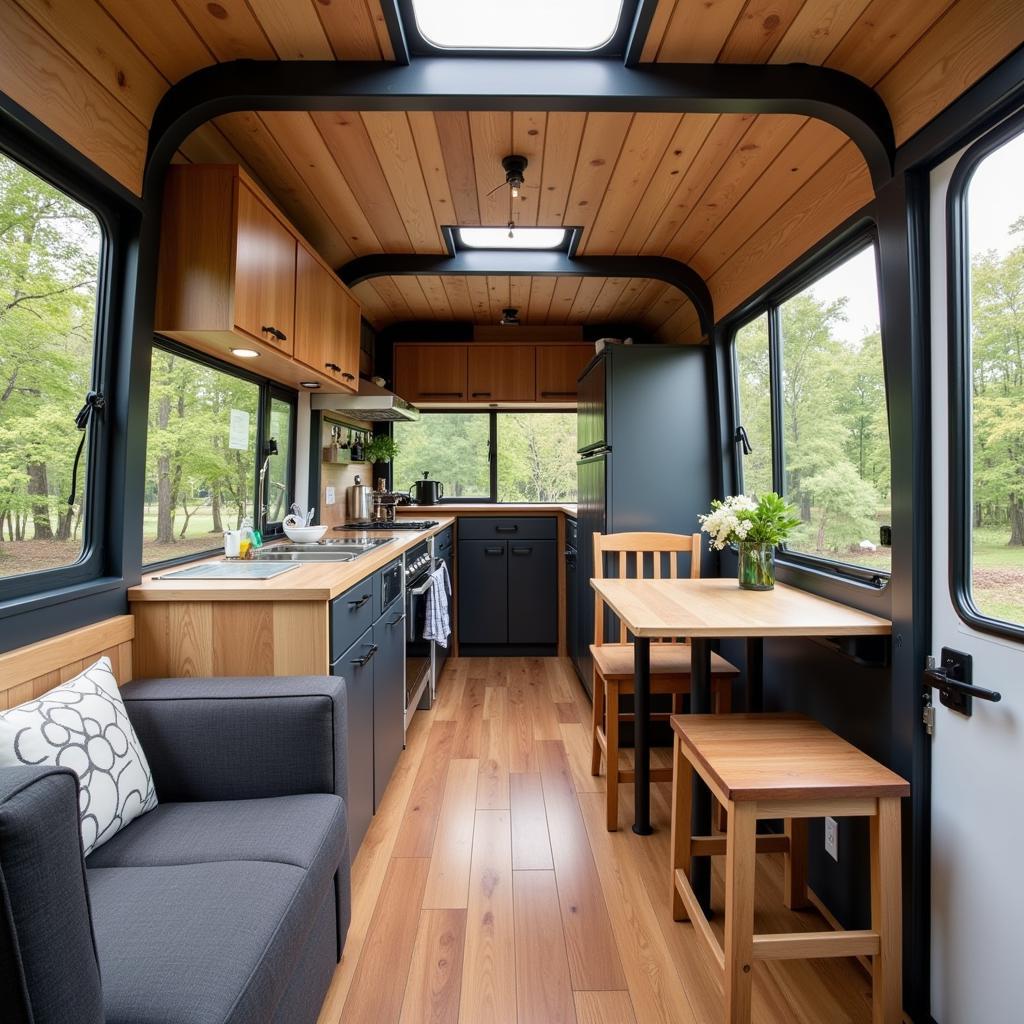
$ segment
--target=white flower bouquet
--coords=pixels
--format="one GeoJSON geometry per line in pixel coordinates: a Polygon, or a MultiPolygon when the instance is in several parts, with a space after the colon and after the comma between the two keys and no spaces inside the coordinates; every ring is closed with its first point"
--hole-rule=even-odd
{"type": "Polygon", "coordinates": [[[792,530],[801,524],[795,508],[777,494],[773,492],[756,498],[741,494],[712,502],[712,510],[709,514],[698,516],[702,531],[709,534],[711,546],[716,550],[721,550],[733,543],[748,542],[775,547],[784,542],[792,530]]]}

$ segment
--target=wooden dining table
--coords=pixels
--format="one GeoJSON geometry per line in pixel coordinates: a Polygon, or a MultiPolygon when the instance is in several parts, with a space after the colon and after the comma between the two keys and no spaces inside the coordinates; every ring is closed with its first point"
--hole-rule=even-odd
{"type": "MultiPolygon", "coordinates": [[[[692,644],[690,710],[695,713],[711,713],[711,640],[738,637],[746,642],[747,711],[760,711],[763,703],[763,639],[774,637],[835,637],[891,634],[891,621],[780,583],[769,591],[741,590],[735,578],[669,579],[591,579],[591,585],[634,637],[635,789],[634,833],[651,834],[649,733],[650,719],[650,644],[652,639],[688,638],[692,644]]],[[[707,835],[711,829],[711,795],[695,772],[692,817],[693,835],[707,835]]],[[[692,887],[706,915],[710,912],[710,858],[700,856],[693,861],[692,887]]]]}

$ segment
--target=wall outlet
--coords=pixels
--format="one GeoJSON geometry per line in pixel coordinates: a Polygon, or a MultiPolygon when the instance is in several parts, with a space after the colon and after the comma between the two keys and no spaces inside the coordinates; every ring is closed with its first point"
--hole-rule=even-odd
{"type": "Polygon", "coordinates": [[[336,499],[335,494],[335,488],[332,486],[327,486],[325,490],[325,504],[329,506],[335,504],[336,499]]]}
{"type": "Polygon", "coordinates": [[[831,817],[826,817],[824,828],[824,843],[826,851],[837,863],[839,859],[838,854],[838,824],[837,820],[831,817]]]}

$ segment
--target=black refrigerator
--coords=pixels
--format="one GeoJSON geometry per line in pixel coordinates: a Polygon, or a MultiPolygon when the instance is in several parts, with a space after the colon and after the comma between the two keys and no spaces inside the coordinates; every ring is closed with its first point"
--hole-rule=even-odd
{"type": "MultiPolygon", "coordinates": [[[[577,628],[570,655],[585,687],[590,692],[592,669],[589,647],[594,635],[593,534],[644,531],[691,533],[699,529],[697,516],[708,510],[712,496],[717,494],[720,459],[712,417],[711,351],[707,346],[609,345],[583,370],[578,387],[578,517],[577,628]]],[[[711,568],[706,546],[702,545],[705,571],[711,568]]]]}

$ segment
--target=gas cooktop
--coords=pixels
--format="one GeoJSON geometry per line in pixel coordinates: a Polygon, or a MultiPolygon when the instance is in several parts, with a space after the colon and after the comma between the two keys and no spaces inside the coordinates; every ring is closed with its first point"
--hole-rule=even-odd
{"type": "Polygon", "coordinates": [[[401,518],[391,521],[355,521],[347,522],[340,526],[333,527],[336,530],[426,530],[438,525],[438,521],[424,520],[420,521],[401,518]]]}

